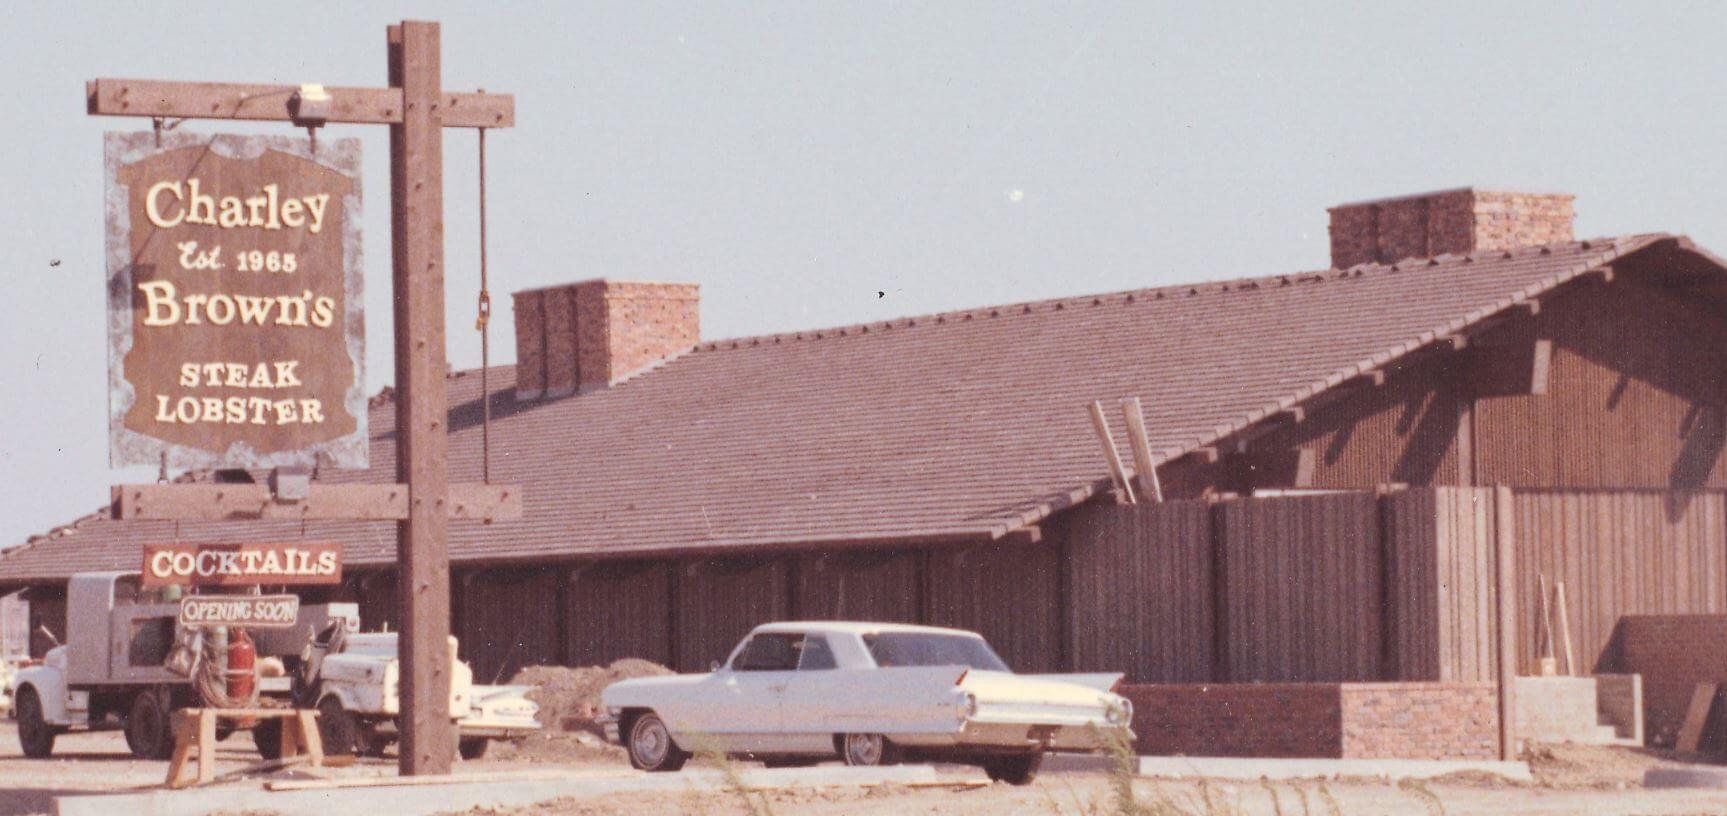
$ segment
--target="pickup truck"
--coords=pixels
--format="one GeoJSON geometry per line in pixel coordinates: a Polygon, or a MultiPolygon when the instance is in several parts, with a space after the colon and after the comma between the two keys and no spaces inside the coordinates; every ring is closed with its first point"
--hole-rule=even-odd
{"type": "MultiPolygon", "coordinates": [[[[320,734],[327,753],[344,754],[362,751],[378,754],[398,736],[396,721],[399,710],[399,664],[396,632],[352,634],[334,625],[314,636],[300,658],[292,692],[297,705],[319,709],[320,734]]],[[[531,686],[502,686],[474,684],[472,669],[456,657],[457,641],[451,636],[449,646],[453,671],[449,709],[458,731],[458,750],[464,759],[479,759],[493,740],[518,738],[538,730],[537,705],[525,697],[531,686]]],[[[255,734],[261,753],[278,744],[276,733],[255,734]]]]}
{"type": "Polygon", "coordinates": [[[1047,752],[1088,752],[1102,749],[1110,732],[1130,741],[1131,703],[1110,691],[1121,679],[1121,674],[1015,675],[979,635],[961,630],[882,623],[793,622],[758,626],[710,673],[641,678],[613,683],[601,693],[607,737],[627,748],[632,766],[649,771],[677,771],[695,751],[713,751],[787,767],[838,758],[849,765],[883,765],[910,759],[957,761],[981,766],[992,780],[1029,784],[1047,752]]]}

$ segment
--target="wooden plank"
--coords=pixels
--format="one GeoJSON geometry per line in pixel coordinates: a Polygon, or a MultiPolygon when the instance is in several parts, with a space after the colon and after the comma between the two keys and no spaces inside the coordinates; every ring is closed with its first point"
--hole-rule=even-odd
{"type": "Polygon", "coordinates": [[[1515,719],[1515,680],[1518,649],[1516,601],[1517,597],[1516,566],[1517,549],[1514,498],[1510,487],[1499,486],[1494,489],[1495,498],[1496,598],[1497,613],[1498,679],[1500,756],[1503,761],[1517,759],[1515,719]]]}
{"type": "Polygon", "coordinates": [[[1126,471],[1115,444],[1105,416],[1101,401],[1093,401],[1089,407],[1093,424],[1104,452],[1113,484],[1125,503],[1131,504],[1136,502],[1134,491],[1126,476],[1126,471]]]}
{"type": "Polygon", "coordinates": [[[1536,657],[1539,662],[1540,674],[1544,676],[1553,674],[1548,670],[1554,658],[1554,632],[1550,601],[1550,595],[1545,574],[1539,574],[1537,578],[1538,584],[1538,594],[1537,599],[1541,628],[1538,632],[1539,644],[1536,657]]]}
{"type": "Polygon", "coordinates": [[[406,21],[387,30],[389,86],[400,89],[403,101],[403,121],[390,127],[395,363],[400,400],[396,414],[399,445],[397,481],[410,487],[410,515],[398,525],[398,601],[403,619],[399,770],[404,775],[448,773],[457,747],[448,709],[452,668],[447,642],[450,634],[450,576],[447,546],[447,420],[444,286],[442,142],[445,109],[441,87],[440,28],[435,22],[406,21]]]}
{"type": "Polygon", "coordinates": [[[212,709],[201,709],[197,715],[197,784],[202,785],[212,782],[215,777],[216,731],[216,715],[212,709]]]}
{"type": "Polygon", "coordinates": [[[1121,407],[1130,440],[1130,447],[1136,466],[1136,475],[1141,494],[1151,496],[1154,502],[1162,503],[1163,496],[1150,445],[1141,404],[1138,396],[1121,400],[1121,407]]]}
{"type": "Polygon", "coordinates": [[[1689,753],[1697,751],[1699,744],[1719,687],[1717,683],[1699,683],[1694,688],[1683,722],[1676,739],[1675,747],[1677,751],[1689,753]]]}
{"type": "Polygon", "coordinates": [[[1566,676],[1576,676],[1575,661],[1568,617],[1564,581],[1556,581],[1554,591],[1554,604],[1557,616],[1557,627],[1559,632],[1564,664],[1564,672],[1566,676]]]}
{"type": "MultiPolygon", "coordinates": [[[[270,121],[294,121],[289,102],[299,90],[298,85],[219,83],[100,78],[86,83],[87,112],[92,115],[140,116],[171,118],[270,121]]],[[[324,89],[331,98],[329,123],[356,124],[400,124],[403,120],[403,93],[401,88],[365,88],[329,87],[324,89]]],[[[443,93],[440,100],[444,127],[506,128],[515,126],[514,98],[510,94],[443,93]]]]}
{"type": "MultiPolygon", "coordinates": [[[[402,520],[409,517],[410,493],[406,485],[349,484],[343,485],[312,485],[305,501],[275,501],[267,484],[130,484],[111,488],[111,507],[114,518],[122,520],[402,520]]],[[[448,486],[448,519],[490,521],[518,519],[522,514],[521,488],[515,485],[461,484],[448,486]]]]}
{"type": "Polygon", "coordinates": [[[1548,394],[1548,385],[1552,362],[1552,340],[1537,340],[1533,347],[1533,358],[1531,362],[1530,394],[1539,396],[1548,394]]]}

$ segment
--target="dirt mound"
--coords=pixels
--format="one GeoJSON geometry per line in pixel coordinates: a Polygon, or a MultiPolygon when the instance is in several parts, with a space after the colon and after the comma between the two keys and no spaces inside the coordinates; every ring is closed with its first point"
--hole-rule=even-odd
{"type": "Polygon", "coordinates": [[[1671,752],[1635,747],[1537,743],[1526,747],[1524,756],[1537,783],[1545,787],[1568,789],[1624,789],[1641,787],[1644,774],[1649,768],[1672,761],[1671,752]]]}
{"type": "Polygon", "coordinates": [[[617,755],[622,757],[622,748],[604,743],[603,729],[594,719],[601,709],[600,693],[612,683],[625,679],[673,674],[670,669],[648,660],[625,658],[608,665],[573,668],[553,666],[533,666],[522,669],[508,682],[512,684],[536,686],[525,695],[539,705],[538,719],[542,726],[541,732],[511,745],[498,745],[494,756],[501,759],[522,759],[532,761],[565,761],[617,755]]]}

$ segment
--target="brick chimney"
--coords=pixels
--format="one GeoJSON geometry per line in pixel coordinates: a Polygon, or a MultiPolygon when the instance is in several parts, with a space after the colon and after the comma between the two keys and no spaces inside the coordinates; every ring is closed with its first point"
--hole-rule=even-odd
{"type": "Polygon", "coordinates": [[[1466,187],[1452,190],[1345,204],[1330,209],[1331,261],[1333,268],[1342,269],[1364,263],[1393,263],[1408,258],[1421,258],[1573,241],[1573,196],[1568,194],[1543,194],[1487,191],[1466,187]]]}
{"type": "Polygon", "coordinates": [[[599,279],[513,293],[517,344],[517,400],[557,397],[602,388],[693,348],[699,340],[699,287],[695,284],[632,282],[599,279]]]}

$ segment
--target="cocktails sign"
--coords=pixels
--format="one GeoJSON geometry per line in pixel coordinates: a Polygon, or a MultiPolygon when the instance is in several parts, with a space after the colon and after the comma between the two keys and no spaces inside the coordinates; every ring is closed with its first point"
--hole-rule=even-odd
{"type": "Polygon", "coordinates": [[[340,467],[365,467],[367,458],[359,214],[359,143],[352,139],[324,140],[169,133],[108,133],[105,146],[110,356],[110,456],[113,466],[162,463],[172,467],[258,468],[325,463],[340,467]]]}
{"type": "Polygon", "coordinates": [[[189,544],[148,544],[143,547],[141,585],[147,587],[175,585],[183,586],[216,587],[266,585],[316,585],[341,583],[343,565],[341,544],[337,542],[280,542],[189,544]]]}

